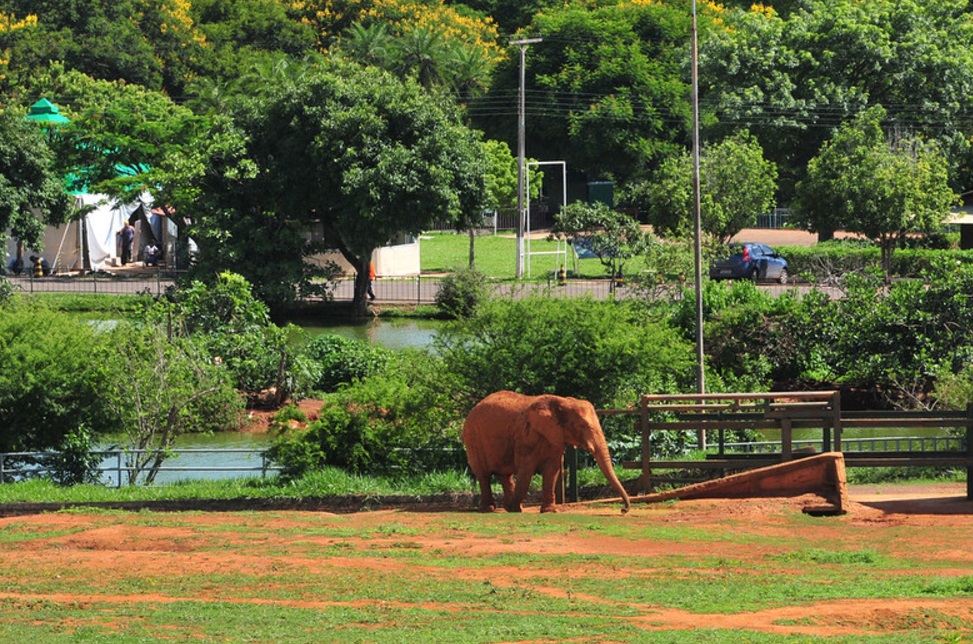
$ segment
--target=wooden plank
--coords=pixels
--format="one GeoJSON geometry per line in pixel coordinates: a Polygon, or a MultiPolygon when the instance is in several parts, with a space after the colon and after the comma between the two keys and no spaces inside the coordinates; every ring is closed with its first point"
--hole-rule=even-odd
{"type": "Polygon", "coordinates": [[[704,400],[738,400],[783,398],[791,400],[813,400],[830,399],[837,393],[833,391],[797,391],[793,392],[732,393],[658,394],[644,394],[641,400],[650,402],[704,400]]]}
{"type": "MultiPolygon", "coordinates": [[[[739,470],[781,463],[780,458],[766,458],[746,461],[736,460],[717,460],[659,461],[650,461],[648,465],[651,471],[675,469],[726,469],[739,470]]],[[[624,461],[621,466],[625,469],[642,469],[643,463],[639,461],[624,461]]]]}

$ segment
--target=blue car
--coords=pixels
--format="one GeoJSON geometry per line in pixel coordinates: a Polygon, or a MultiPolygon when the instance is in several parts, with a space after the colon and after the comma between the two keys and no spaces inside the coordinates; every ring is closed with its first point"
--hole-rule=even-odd
{"type": "Polygon", "coordinates": [[[711,264],[709,274],[711,279],[715,280],[734,279],[749,279],[755,282],[760,281],[775,281],[781,284],[788,283],[788,265],[787,261],[767,245],[759,243],[741,242],[735,242],[728,245],[729,256],[716,260],[711,264]]]}

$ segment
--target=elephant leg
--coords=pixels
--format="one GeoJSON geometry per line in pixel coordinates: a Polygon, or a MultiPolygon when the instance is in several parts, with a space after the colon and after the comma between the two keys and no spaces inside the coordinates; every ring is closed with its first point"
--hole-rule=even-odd
{"type": "Polygon", "coordinates": [[[560,462],[554,464],[545,466],[542,471],[542,499],[541,512],[557,512],[556,505],[556,487],[560,477],[561,469],[560,462]]]}
{"type": "Polygon", "coordinates": [[[529,468],[519,468],[516,478],[516,483],[511,501],[506,507],[508,512],[521,512],[523,500],[526,498],[534,472],[534,467],[529,468]]]}
{"type": "Polygon", "coordinates": [[[504,508],[508,508],[511,506],[514,494],[514,482],[512,474],[504,474],[499,476],[500,483],[503,491],[503,504],[504,508]]]}
{"type": "Polygon", "coordinates": [[[479,512],[493,512],[495,508],[492,489],[491,486],[491,475],[478,475],[477,478],[480,488],[479,512]]]}

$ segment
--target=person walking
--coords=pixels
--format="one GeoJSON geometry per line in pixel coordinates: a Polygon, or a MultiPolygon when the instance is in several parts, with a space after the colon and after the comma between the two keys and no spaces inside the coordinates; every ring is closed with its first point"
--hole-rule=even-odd
{"type": "Polygon", "coordinates": [[[375,267],[373,262],[369,262],[369,276],[367,290],[367,294],[370,300],[375,300],[376,296],[373,287],[373,283],[376,277],[375,267]]]}

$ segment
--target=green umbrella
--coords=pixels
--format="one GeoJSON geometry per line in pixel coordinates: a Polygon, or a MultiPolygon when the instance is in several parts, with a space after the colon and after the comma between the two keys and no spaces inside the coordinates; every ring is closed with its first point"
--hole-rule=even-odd
{"type": "Polygon", "coordinates": [[[25,118],[45,124],[61,124],[70,122],[70,119],[60,114],[57,106],[45,98],[42,98],[30,107],[30,112],[25,118]]]}

